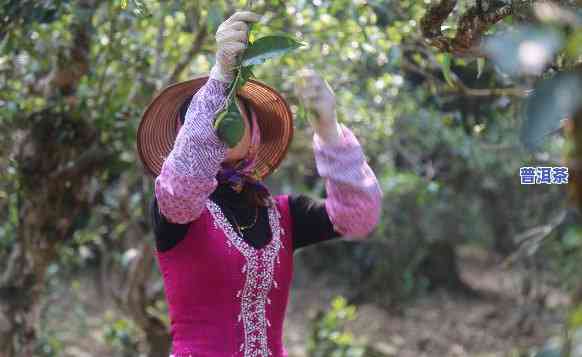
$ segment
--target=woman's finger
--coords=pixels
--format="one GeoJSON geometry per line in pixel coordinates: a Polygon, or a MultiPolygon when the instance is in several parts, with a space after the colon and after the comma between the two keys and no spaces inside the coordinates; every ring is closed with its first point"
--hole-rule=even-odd
{"type": "Polygon", "coordinates": [[[321,93],[322,86],[320,85],[309,85],[304,87],[304,92],[307,93],[321,93]]]}
{"type": "Polygon", "coordinates": [[[309,105],[310,106],[315,106],[315,104],[319,103],[320,99],[318,96],[313,96],[309,97],[304,97],[303,101],[309,105]]]}
{"type": "Polygon", "coordinates": [[[298,77],[302,78],[304,80],[311,80],[313,76],[314,75],[304,70],[298,74],[298,77]]]}
{"type": "Polygon", "coordinates": [[[217,41],[220,42],[237,42],[246,43],[248,34],[244,31],[228,31],[224,33],[217,36],[217,41]]]}
{"type": "Polygon", "coordinates": [[[309,75],[315,73],[316,73],[313,69],[305,67],[301,69],[297,72],[301,75],[309,75]]]}
{"type": "Polygon", "coordinates": [[[238,42],[233,42],[223,48],[225,54],[232,57],[233,56],[237,55],[245,49],[246,49],[246,45],[242,43],[238,42]]]}
{"type": "Polygon", "coordinates": [[[323,82],[317,78],[307,77],[302,80],[304,88],[322,88],[323,86],[323,82]]]}
{"type": "Polygon", "coordinates": [[[317,75],[311,75],[313,76],[308,76],[307,79],[306,79],[308,83],[310,83],[314,85],[320,85],[323,81],[321,77],[317,75]]]}
{"type": "Polygon", "coordinates": [[[233,43],[228,46],[223,48],[219,53],[220,57],[220,62],[229,64],[229,66],[233,66],[235,65],[237,56],[246,48],[243,44],[239,43],[233,43]]]}
{"type": "Polygon", "coordinates": [[[260,15],[250,11],[242,11],[238,12],[235,12],[231,17],[226,20],[226,22],[231,23],[236,21],[255,22],[259,21],[261,17],[260,15]]]}
{"type": "Polygon", "coordinates": [[[230,24],[229,24],[228,28],[234,30],[242,31],[247,32],[248,30],[248,24],[242,21],[237,21],[230,24]]]}
{"type": "Polygon", "coordinates": [[[309,84],[307,87],[307,89],[314,91],[319,92],[323,87],[322,83],[318,82],[316,82],[309,84]]]}
{"type": "Polygon", "coordinates": [[[312,88],[307,88],[303,90],[303,95],[310,97],[321,94],[320,93],[320,91],[316,89],[312,88]]]}
{"type": "Polygon", "coordinates": [[[317,100],[320,96],[320,93],[311,91],[312,92],[305,92],[301,94],[302,97],[307,100],[311,100],[315,98],[317,98],[317,100]]]}

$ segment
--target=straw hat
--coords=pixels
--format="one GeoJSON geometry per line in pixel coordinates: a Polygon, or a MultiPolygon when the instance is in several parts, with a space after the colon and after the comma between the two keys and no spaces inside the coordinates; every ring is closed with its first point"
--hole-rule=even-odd
{"type": "MultiPolygon", "coordinates": [[[[137,133],[137,147],[140,158],[148,174],[155,176],[159,175],[163,162],[172,149],[181,125],[179,112],[182,104],[205,84],[209,77],[203,76],[168,86],[159,93],[148,106],[142,116],[137,133]]],[[[256,168],[258,178],[262,180],[275,170],[285,156],[293,135],[293,129],[292,114],[288,104],[278,92],[269,86],[259,81],[251,79],[237,92],[237,98],[250,105],[257,115],[261,136],[261,141],[257,154],[256,168]]],[[[242,110],[243,117],[247,115],[246,111],[242,110]]]]}

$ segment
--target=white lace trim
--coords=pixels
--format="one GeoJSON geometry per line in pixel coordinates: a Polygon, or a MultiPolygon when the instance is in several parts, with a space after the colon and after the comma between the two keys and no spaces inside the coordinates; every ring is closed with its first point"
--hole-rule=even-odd
{"type": "Polygon", "coordinates": [[[268,295],[272,287],[279,288],[274,277],[275,257],[277,265],[279,261],[279,250],[284,246],[279,236],[284,234],[284,230],[280,225],[280,214],[273,198],[271,196],[272,205],[268,210],[269,224],[271,228],[272,238],[270,242],[260,250],[249,245],[234,229],[217,204],[208,199],[206,205],[214,219],[214,226],[222,229],[228,239],[227,244],[236,248],[245,258],[245,263],[241,272],[246,275],[244,287],[236,293],[236,298],[240,298],[241,312],[238,317],[238,322],[242,321],[244,329],[244,341],[241,345],[239,351],[244,351],[244,357],[267,357],[273,355],[268,346],[267,330],[271,325],[266,316],[266,305],[271,303],[268,295]]]}

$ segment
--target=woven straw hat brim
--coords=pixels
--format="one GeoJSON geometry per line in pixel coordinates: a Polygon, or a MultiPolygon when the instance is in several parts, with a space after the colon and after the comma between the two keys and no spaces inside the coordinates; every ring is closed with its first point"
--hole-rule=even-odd
{"type": "MultiPolygon", "coordinates": [[[[152,101],[143,113],[137,132],[137,149],[141,160],[148,174],[158,176],[161,171],[163,162],[172,150],[180,125],[179,114],[179,109],[186,99],[201,88],[208,81],[208,76],[203,76],[171,85],[162,90],[152,101]]],[[[292,113],[288,104],[278,92],[264,83],[251,79],[238,91],[237,96],[250,105],[256,113],[261,133],[261,142],[257,152],[257,159],[256,166],[257,177],[261,180],[271,174],[279,165],[286,154],[293,136],[293,128],[292,113]]]]}

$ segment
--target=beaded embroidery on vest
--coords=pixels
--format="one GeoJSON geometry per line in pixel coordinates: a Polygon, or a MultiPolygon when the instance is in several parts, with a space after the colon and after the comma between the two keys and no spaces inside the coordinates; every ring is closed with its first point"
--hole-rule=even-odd
{"type": "Polygon", "coordinates": [[[270,197],[272,204],[268,209],[269,224],[272,232],[272,239],[264,248],[257,249],[249,245],[243,239],[234,229],[223,213],[220,207],[208,198],[206,205],[214,220],[214,226],[222,229],[228,239],[227,244],[236,248],[246,260],[241,273],[246,274],[244,287],[236,293],[236,298],[240,298],[241,312],[238,317],[238,321],[243,323],[244,333],[244,341],[241,345],[239,351],[244,351],[244,357],[253,357],[257,356],[266,357],[273,355],[268,346],[267,329],[271,324],[266,317],[266,305],[271,303],[268,295],[272,288],[278,288],[277,283],[274,277],[274,271],[275,263],[279,264],[279,250],[284,247],[279,235],[284,235],[284,231],[280,224],[280,215],[273,197],[270,197]]]}

